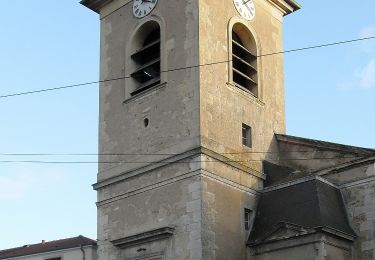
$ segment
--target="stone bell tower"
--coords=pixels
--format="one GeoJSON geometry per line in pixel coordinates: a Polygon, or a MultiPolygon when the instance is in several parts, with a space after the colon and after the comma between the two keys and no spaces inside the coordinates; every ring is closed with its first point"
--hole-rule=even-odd
{"type": "Polygon", "coordinates": [[[274,143],[274,133],[285,133],[284,106],[283,55],[268,55],[282,50],[282,17],[300,8],[293,0],[84,0],[80,2],[99,14],[101,23],[100,106],[99,150],[100,156],[98,179],[94,187],[98,193],[98,252],[100,260],[125,259],[247,259],[246,242],[250,232],[259,191],[263,186],[264,175],[262,171],[261,161],[278,148],[274,143]]]}

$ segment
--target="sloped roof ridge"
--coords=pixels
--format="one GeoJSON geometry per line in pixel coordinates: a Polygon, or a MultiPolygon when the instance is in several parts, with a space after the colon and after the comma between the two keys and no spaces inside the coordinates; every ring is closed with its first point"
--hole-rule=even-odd
{"type": "MultiPolygon", "coordinates": [[[[79,236],[69,238],[59,239],[47,241],[45,241],[44,244],[48,243],[60,242],[72,240],[76,239],[78,239],[76,240],[81,239],[79,240],[85,243],[87,242],[88,243],[92,243],[90,242],[96,243],[96,241],[87,237],[86,237],[82,235],[77,235],[79,236]]],[[[39,244],[43,244],[43,243],[37,243],[39,244]]]]}
{"type": "Polygon", "coordinates": [[[43,242],[34,244],[30,244],[19,247],[12,248],[8,249],[0,250],[0,259],[3,259],[23,256],[48,252],[65,249],[74,248],[82,245],[83,246],[91,245],[96,246],[96,241],[81,235],[69,238],[47,241],[43,242]]]}
{"type": "Polygon", "coordinates": [[[363,158],[359,158],[359,159],[347,162],[344,162],[338,165],[332,166],[327,167],[322,169],[317,170],[311,173],[312,174],[319,176],[322,176],[327,175],[331,173],[335,173],[347,170],[362,165],[370,164],[375,162],[375,154],[363,158]]]}
{"type": "Polygon", "coordinates": [[[319,140],[300,137],[289,135],[279,134],[275,134],[277,142],[284,142],[298,144],[304,146],[327,149],[328,150],[345,152],[362,155],[369,155],[374,154],[375,156],[375,149],[348,145],[330,142],[319,140]]]}
{"type": "Polygon", "coordinates": [[[338,188],[338,186],[329,181],[328,180],[314,174],[310,174],[308,175],[300,178],[289,180],[288,180],[284,182],[277,183],[264,188],[261,192],[262,193],[264,193],[276,190],[285,188],[289,186],[297,185],[303,183],[312,181],[317,180],[326,183],[326,184],[336,188],[338,188]]]}
{"type": "MultiPolygon", "coordinates": [[[[319,222],[321,225],[322,230],[329,231],[334,230],[336,234],[341,233],[353,237],[357,236],[355,232],[350,224],[345,208],[342,195],[338,187],[333,186],[335,185],[329,185],[329,181],[322,181],[325,179],[317,177],[315,184],[316,194],[318,198],[319,222]],[[324,192],[325,187],[329,186],[333,187],[336,192],[337,200],[335,204],[335,208],[339,211],[334,212],[338,212],[341,211],[340,217],[344,219],[342,222],[338,222],[332,223],[331,214],[327,214],[327,207],[331,207],[327,200],[332,199],[333,195],[327,196],[327,192],[324,192]]],[[[334,213],[330,209],[329,213],[334,213]]]]}
{"type": "Polygon", "coordinates": [[[17,247],[13,248],[0,250],[0,257],[1,259],[1,255],[8,253],[10,253],[19,249],[23,248],[25,246],[20,246],[22,247],[17,247]]]}
{"type": "Polygon", "coordinates": [[[317,212],[318,218],[317,222],[320,224],[317,226],[324,226],[324,221],[322,215],[322,204],[320,200],[321,198],[320,193],[319,195],[318,181],[321,181],[321,178],[315,178],[315,181],[313,181],[313,188],[315,189],[315,193],[317,197],[317,212]]]}

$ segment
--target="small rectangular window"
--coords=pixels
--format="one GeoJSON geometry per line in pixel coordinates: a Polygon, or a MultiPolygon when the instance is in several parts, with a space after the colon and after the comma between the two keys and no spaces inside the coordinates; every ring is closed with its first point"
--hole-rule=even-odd
{"type": "Polygon", "coordinates": [[[44,260],[60,260],[63,258],[59,257],[54,257],[52,258],[48,258],[44,260]]]}
{"type": "Polygon", "coordinates": [[[252,146],[252,134],[251,127],[245,124],[242,124],[242,143],[243,145],[251,148],[252,146]]]}
{"type": "Polygon", "coordinates": [[[253,211],[249,209],[245,208],[244,211],[244,226],[246,231],[249,231],[251,228],[252,223],[253,211]]]}

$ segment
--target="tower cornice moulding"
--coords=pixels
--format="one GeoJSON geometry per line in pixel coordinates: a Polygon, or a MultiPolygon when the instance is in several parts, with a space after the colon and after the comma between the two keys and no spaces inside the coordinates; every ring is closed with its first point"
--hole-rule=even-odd
{"type": "Polygon", "coordinates": [[[295,1],[293,0],[267,0],[267,1],[276,6],[282,11],[284,16],[294,12],[300,9],[301,9],[301,5],[295,1]]]}
{"type": "MultiPolygon", "coordinates": [[[[275,5],[282,11],[284,15],[287,15],[291,13],[300,9],[302,7],[296,1],[292,0],[266,0],[275,5]]],[[[100,9],[102,8],[109,3],[113,1],[114,0],[81,0],[81,2],[80,3],[93,11],[97,13],[100,13],[100,9]]]]}
{"type": "Polygon", "coordinates": [[[100,13],[100,9],[102,8],[109,3],[113,1],[114,0],[81,0],[80,3],[93,11],[99,14],[100,13]]]}

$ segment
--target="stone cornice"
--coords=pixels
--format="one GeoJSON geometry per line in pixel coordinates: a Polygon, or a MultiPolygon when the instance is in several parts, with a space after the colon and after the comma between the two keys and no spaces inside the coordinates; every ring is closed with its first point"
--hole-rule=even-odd
{"type": "Polygon", "coordinates": [[[249,167],[238,162],[232,158],[229,158],[221,154],[219,154],[209,149],[202,147],[198,147],[178,154],[173,155],[157,161],[142,166],[138,168],[127,171],[120,172],[114,176],[109,178],[100,180],[93,185],[94,190],[98,190],[133,177],[137,175],[156,170],[174,163],[179,162],[184,162],[189,163],[191,159],[201,155],[205,155],[225,164],[252,175],[257,178],[265,180],[265,176],[264,173],[255,170],[249,167]]]}
{"type": "Polygon", "coordinates": [[[112,240],[111,242],[113,245],[123,249],[124,248],[126,248],[137,245],[147,243],[154,241],[165,239],[167,239],[172,236],[174,232],[174,228],[170,227],[163,227],[158,229],[152,230],[134,235],[128,236],[123,238],[112,240]]]}
{"type": "Polygon", "coordinates": [[[100,9],[106,5],[110,2],[114,1],[112,0],[81,0],[80,3],[93,11],[99,14],[100,13],[100,9]]]}
{"type": "MultiPolygon", "coordinates": [[[[301,6],[294,0],[267,0],[279,8],[280,8],[284,14],[285,15],[289,14],[301,8],[301,6]]],[[[93,11],[97,13],[100,13],[100,9],[109,3],[113,1],[114,0],[81,0],[81,2],[80,3],[93,11]]]]}
{"type": "Polygon", "coordinates": [[[294,0],[267,0],[271,3],[278,7],[283,13],[283,15],[287,15],[300,9],[302,7],[294,0]]]}

